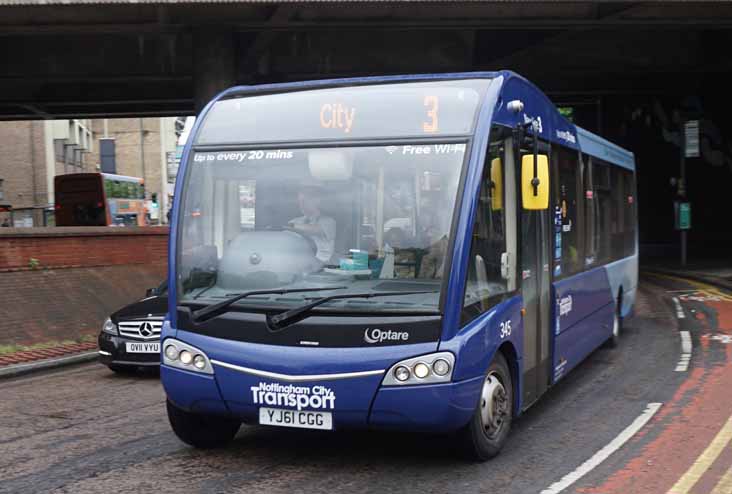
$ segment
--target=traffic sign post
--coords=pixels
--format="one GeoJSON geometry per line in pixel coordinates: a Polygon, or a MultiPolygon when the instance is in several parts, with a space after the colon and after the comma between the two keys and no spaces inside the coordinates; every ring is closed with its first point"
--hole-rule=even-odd
{"type": "Polygon", "coordinates": [[[690,120],[685,123],[684,128],[684,137],[685,139],[684,154],[686,158],[697,158],[700,156],[699,145],[699,120],[690,120]]]}
{"type": "Polygon", "coordinates": [[[691,226],[691,211],[690,204],[685,201],[686,197],[686,165],[685,160],[688,158],[696,158],[700,157],[700,141],[699,120],[689,120],[684,123],[683,128],[683,139],[682,148],[680,154],[680,172],[678,193],[681,200],[674,203],[675,209],[675,218],[676,228],[680,230],[681,244],[681,265],[686,267],[687,259],[687,232],[691,226]]]}

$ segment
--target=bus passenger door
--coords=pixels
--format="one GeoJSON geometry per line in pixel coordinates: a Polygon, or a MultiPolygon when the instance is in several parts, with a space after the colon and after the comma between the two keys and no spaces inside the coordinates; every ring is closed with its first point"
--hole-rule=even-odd
{"type": "MultiPolygon", "coordinates": [[[[523,322],[524,335],[523,362],[523,408],[527,407],[537,400],[549,386],[550,346],[550,255],[551,235],[549,209],[526,209],[522,203],[520,210],[520,251],[521,255],[520,268],[521,290],[524,311],[523,322]]],[[[532,151],[528,149],[521,149],[518,172],[521,178],[523,157],[533,158],[532,151]]],[[[548,154],[548,149],[540,147],[538,152],[548,154]]],[[[522,185],[520,193],[525,194],[525,189],[522,185]]]]}

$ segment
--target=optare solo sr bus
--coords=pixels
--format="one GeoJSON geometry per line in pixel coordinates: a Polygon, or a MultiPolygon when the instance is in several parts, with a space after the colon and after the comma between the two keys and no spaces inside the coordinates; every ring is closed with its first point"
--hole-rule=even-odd
{"type": "Polygon", "coordinates": [[[569,123],[536,87],[512,72],[499,72],[350,79],[232,88],[217,96],[202,112],[185,148],[178,180],[170,241],[169,316],[162,329],[162,376],[172,428],[183,441],[198,447],[221,446],[233,438],[242,423],[330,430],[361,428],[445,432],[459,438],[469,454],[483,460],[500,452],[514,419],[602,343],[615,343],[634,302],[637,280],[636,200],[633,154],[569,123]]]}

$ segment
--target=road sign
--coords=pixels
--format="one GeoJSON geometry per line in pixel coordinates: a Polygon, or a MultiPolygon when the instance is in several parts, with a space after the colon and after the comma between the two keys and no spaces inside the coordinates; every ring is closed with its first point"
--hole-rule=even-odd
{"type": "Polygon", "coordinates": [[[695,158],[700,156],[699,149],[699,120],[691,120],[686,122],[684,127],[685,133],[685,158],[695,158]]]}
{"type": "Polygon", "coordinates": [[[689,230],[691,227],[691,207],[689,202],[675,202],[676,216],[676,228],[680,230],[689,230]]]}

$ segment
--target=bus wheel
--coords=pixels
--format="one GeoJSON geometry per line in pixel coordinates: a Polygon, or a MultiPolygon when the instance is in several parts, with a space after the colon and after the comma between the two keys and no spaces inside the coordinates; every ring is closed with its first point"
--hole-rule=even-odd
{"type": "Polygon", "coordinates": [[[221,447],[226,445],[234,438],[240,427],[241,423],[238,421],[218,416],[211,416],[187,412],[173,405],[170,401],[166,401],[168,417],[172,428],[177,437],[184,442],[197,448],[206,449],[221,447]]]}
{"type": "Polygon", "coordinates": [[[505,443],[511,427],[513,412],[513,389],[510,371],[504,357],[501,353],[497,353],[487,372],[483,385],[480,398],[473,416],[461,433],[465,451],[470,457],[479,461],[485,461],[497,455],[505,443]]]}
{"type": "Polygon", "coordinates": [[[607,342],[609,347],[614,348],[618,346],[620,342],[622,324],[617,310],[614,314],[612,333],[610,337],[607,342]]]}

